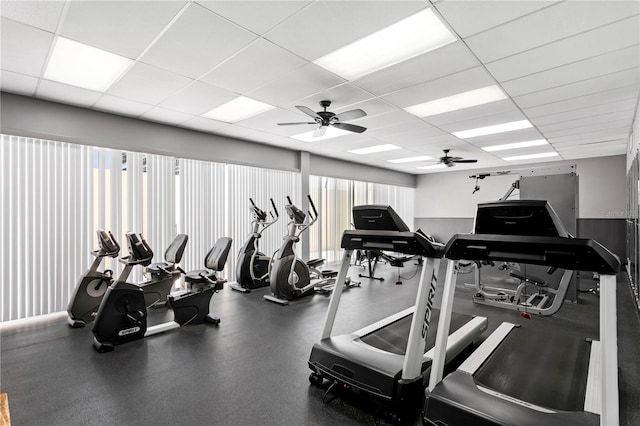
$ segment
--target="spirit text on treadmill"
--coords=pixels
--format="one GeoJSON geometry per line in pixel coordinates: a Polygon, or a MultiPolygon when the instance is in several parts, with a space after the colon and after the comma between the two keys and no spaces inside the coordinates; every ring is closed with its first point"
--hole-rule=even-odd
{"type": "Polygon", "coordinates": [[[432,311],[434,296],[435,298],[437,279],[435,267],[431,278],[429,292],[427,302],[427,308],[426,308],[422,326],[422,339],[426,338],[431,319],[431,315],[432,311]]]}

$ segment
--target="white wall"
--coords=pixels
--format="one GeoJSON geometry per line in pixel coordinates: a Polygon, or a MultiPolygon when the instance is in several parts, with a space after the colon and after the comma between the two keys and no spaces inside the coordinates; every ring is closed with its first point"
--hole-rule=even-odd
{"type": "MultiPolygon", "coordinates": [[[[472,194],[476,181],[468,177],[476,172],[465,171],[435,173],[419,176],[417,180],[415,212],[415,218],[474,218],[477,203],[500,199],[504,195],[518,175],[491,176],[479,181],[480,191],[472,194]]],[[[626,207],[625,194],[626,179],[625,156],[602,157],[558,162],[525,165],[518,165],[517,169],[525,168],[546,167],[563,164],[576,164],[576,170],[579,177],[579,218],[623,218],[626,207]]]]}

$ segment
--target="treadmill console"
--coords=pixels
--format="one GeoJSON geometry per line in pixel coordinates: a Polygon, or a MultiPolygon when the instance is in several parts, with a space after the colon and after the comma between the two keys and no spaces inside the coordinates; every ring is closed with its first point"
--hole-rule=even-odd
{"type": "Polygon", "coordinates": [[[489,234],[535,236],[560,237],[565,237],[569,236],[560,219],[549,203],[543,200],[506,200],[494,202],[478,204],[474,227],[474,234],[489,234]]]}
{"type": "Polygon", "coordinates": [[[405,231],[410,231],[407,225],[393,209],[391,206],[377,205],[362,205],[360,206],[354,206],[352,210],[355,229],[360,230],[405,231]]]}

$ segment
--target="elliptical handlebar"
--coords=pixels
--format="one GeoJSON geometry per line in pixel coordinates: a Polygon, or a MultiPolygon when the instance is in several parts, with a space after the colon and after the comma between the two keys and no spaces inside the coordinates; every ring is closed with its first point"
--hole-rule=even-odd
{"type": "MultiPolygon", "coordinates": [[[[274,201],[273,198],[270,198],[271,206],[272,204],[273,211],[275,214],[275,218],[278,218],[279,216],[279,214],[274,201]]],[[[273,213],[272,216],[273,218],[273,213]]]]}
{"type": "Polygon", "coordinates": [[[310,195],[308,193],[307,198],[308,196],[308,200],[313,212],[313,216],[311,210],[308,211],[310,218],[312,218],[314,222],[318,217],[318,213],[316,208],[310,195]]]}

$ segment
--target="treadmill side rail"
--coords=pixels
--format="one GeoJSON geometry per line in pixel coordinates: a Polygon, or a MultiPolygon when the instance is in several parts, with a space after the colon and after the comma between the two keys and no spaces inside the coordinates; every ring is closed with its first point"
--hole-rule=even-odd
{"type": "Polygon", "coordinates": [[[457,371],[465,372],[465,373],[473,375],[477,370],[495,350],[503,341],[516,325],[512,323],[503,322],[463,363],[458,367],[457,371]]]}

